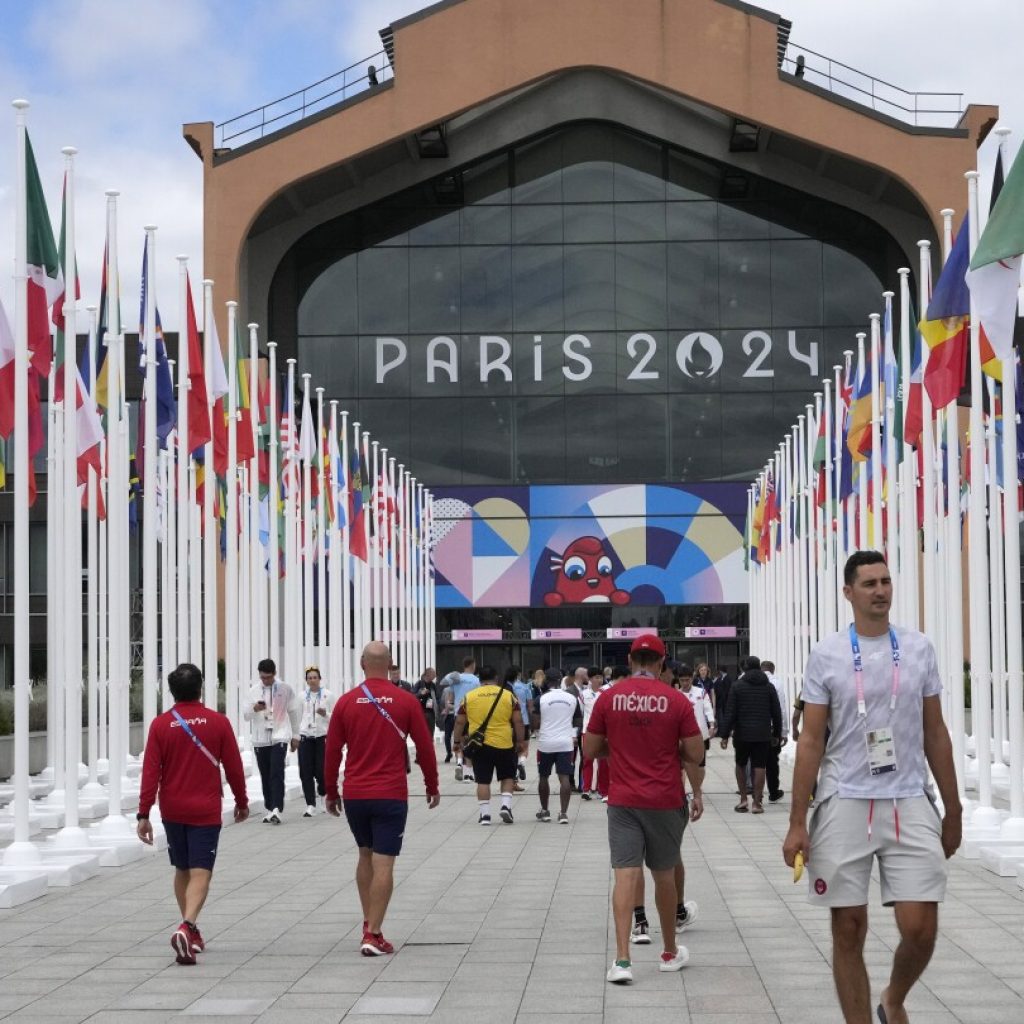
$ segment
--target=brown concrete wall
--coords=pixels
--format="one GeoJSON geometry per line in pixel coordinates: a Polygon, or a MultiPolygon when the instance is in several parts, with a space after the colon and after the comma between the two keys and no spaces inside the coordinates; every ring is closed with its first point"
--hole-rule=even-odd
{"type": "Polygon", "coordinates": [[[825,99],[778,77],[776,58],[776,27],[771,21],[711,0],[557,0],[464,0],[396,28],[394,86],[235,157],[214,162],[212,123],[185,125],[185,133],[204,161],[204,269],[222,298],[239,295],[240,262],[249,228],[267,201],[297,181],[569,67],[599,67],[616,71],[806,141],[825,150],[853,156],[902,180],[930,211],[964,204],[964,172],[974,166],[978,135],[997,113],[993,108],[971,107],[965,117],[967,138],[914,134],[825,99]]]}

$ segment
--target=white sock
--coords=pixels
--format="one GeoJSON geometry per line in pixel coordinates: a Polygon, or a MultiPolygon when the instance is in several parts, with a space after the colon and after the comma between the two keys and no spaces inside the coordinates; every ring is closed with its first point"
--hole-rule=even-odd
{"type": "Polygon", "coordinates": [[[490,816],[490,800],[486,801],[479,801],[479,810],[480,814],[490,816]]]}
{"type": "Polygon", "coordinates": [[[456,765],[462,766],[463,762],[463,758],[461,756],[457,755],[456,755],[456,765]]]}
{"type": "Polygon", "coordinates": [[[526,757],[524,756],[519,756],[518,760],[518,764],[521,765],[525,765],[526,761],[526,757]]]}
{"type": "Polygon", "coordinates": [[[504,809],[511,809],[512,801],[512,793],[501,793],[501,807],[504,809]]]}

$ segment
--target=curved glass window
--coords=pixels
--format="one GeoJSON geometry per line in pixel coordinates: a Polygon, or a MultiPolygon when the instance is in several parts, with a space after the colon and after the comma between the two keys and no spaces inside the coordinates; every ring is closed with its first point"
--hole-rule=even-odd
{"type": "Polygon", "coordinates": [[[885,230],[858,214],[737,169],[607,124],[585,123],[562,128],[323,225],[301,239],[287,259],[287,294],[297,294],[298,360],[383,444],[409,455],[412,471],[429,485],[748,479],[763,464],[787,427],[881,301],[880,292],[904,258],[885,230]]]}

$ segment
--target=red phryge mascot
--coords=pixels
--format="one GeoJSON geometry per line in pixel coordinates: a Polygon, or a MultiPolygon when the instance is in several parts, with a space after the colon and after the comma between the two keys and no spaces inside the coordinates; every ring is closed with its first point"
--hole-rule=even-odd
{"type": "Polygon", "coordinates": [[[566,548],[561,558],[552,558],[551,570],[557,574],[554,590],[543,596],[545,605],[554,607],[566,604],[598,603],[627,604],[630,599],[629,592],[617,588],[613,576],[613,564],[600,539],[592,536],[585,536],[575,540],[566,548]]]}

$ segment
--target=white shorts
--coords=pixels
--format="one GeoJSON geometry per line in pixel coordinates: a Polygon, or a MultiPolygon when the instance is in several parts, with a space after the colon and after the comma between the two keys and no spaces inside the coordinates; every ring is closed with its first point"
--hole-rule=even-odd
{"type": "Polygon", "coordinates": [[[941,843],[941,821],[936,805],[925,795],[894,800],[845,799],[833,794],[814,809],[810,823],[810,851],[807,865],[809,901],[818,906],[839,907],[867,905],[873,859],[878,859],[882,902],[886,907],[898,902],[943,902],[947,879],[947,866],[941,843]]]}

